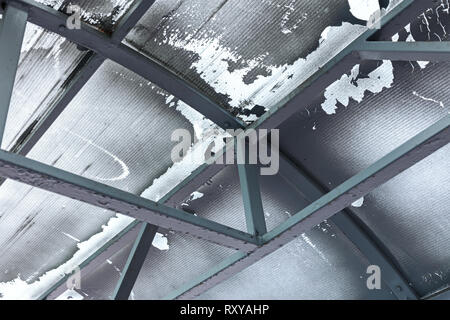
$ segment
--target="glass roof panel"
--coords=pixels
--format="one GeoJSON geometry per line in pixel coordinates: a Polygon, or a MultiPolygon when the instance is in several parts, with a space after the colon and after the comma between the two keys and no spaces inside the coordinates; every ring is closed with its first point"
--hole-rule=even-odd
{"type": "MultiPolygon", "coordinates": [[[[450,63],[398,62],[383,61],[363,64],[349,76],[344,76],[337,82],[340,93],[319,99],[315,104],[291,118],[281,128],[281,148],[306,169],[327,189],[331,189],[370,165],[414,136],[450,113],[450,93],[444,89],[449,80],[450,63]],[[361,95],[361,89],[372,83],[370,79],[377,79],[377,87],[371,87],[361,95]]],[[[354,210],[372,229],[398,261],[402,269],[421,295],[427,294],[448,282],[448,267],[445,242],[447,238],[441,231],[447,222],[445,209],[448,205],[448,146],[364,198],[362,205],[356,204],[354,210]]],[[[420,28],[414,28],[412,37],[420,40],[420,28]]],[[[406,28],[399,36],[407,39],[412,33],[406,28]]],[[[428,32],[422,28],[422,35],[428,32]]]]}
{"type": "Polygon", "coordinates": [[[450,205],[450,146],[446,146],[432,155],[372,192],[365,198],[363,207],[355,209],[355,213],[359,215],[363,220],[378,236],[397,260],[416,290],[423,296],[443,287],[449,286],[450,280],[450,236],[448,231],[450,227],[450,220],[448,209],[450,205]]]}
{"type": "Polygon", "coordinates": [[[275,1],[267,0],[224,1],[220,0],[209,1],[195,0],[184,1],[176,0],[161,0],[156,2],[127,37],[124,42],[160,61],[193,84],[220,105],[247,122],[252,122],[260,116],[262,110],[270,108],[293,90],[348,44],[366,30],[366,21],[359,20],[351,14],[348,0],[329,1],[325,0],[304,1],[286,0],[275,1]]]}
{"type": "Polygon", "coordinates": [[[55,283],[61,279],[66,273],[70,273],[105,241],[112,237],[120,224],[120,218],[116,217],[115,213],[45,191],[12,181],[7,179],[0,188],[0,290],[0,297],[7,299],[37,299],[55,283]],[[101,234],[101,237],[91,237],[96,234],[101,234]]]}
{"type": "Polygon", "coordinates": [[[77,50],[75,45],[55,34],[44,30],[28,22],[26,29],[10,107],[8,115],[4,138],[2,144],[3,149],[9,150],[22,140],[21,137],[33,127],[41,116],[58,97],[67,84],[65,80],[77,71],[77,66],[84,54],[77,50]],[[39,89],[35,88],[39,81],[39,89]]]}
{"type": "MultiPolygon", "coordinates": [[[[81,10],[81,20],[99,29],[108,33],[112,32],[116,24],[127,11],[130,7],[134,0],[97,0],[93,1],[89,0],[35,0],[35,1],[48,6],[65,13],[67,12],[69,5],[78,6],[81,10]]],[[[71,11],[67,13],[74,13],[71,11]]]]}
{"type": "Polygon", "coordinates": [[[202,294],[198,299],[240,300],[257,299],[294,299],[298,300],[309,299],[331,300],[336,299],[393,299],[393,296],[383,283],[381,290],[369,290],[366,286],[367,275],[366,270],[368,265],[335,227],[327,222],[323,222],[317,227],[301,236],[234,276],[202,294]]]}
{"type": "Polygon", "coordinates": [[[54,166],[133,193],[140,194],[157,178],[164,174],[173,164],[171,157],[171,151],[176,142],[171,141],[172,132],[177,129],[185,129],[194,134],[193,125],[182,113],[181,109],[174,100],[170,106],[168,100],[169,95],[146,81],[113,62],[107,61],[98,70],[30,152],[28,157],[54,166]]]}
{"type": "MultiPolygon", "coordinates": [[[[167,243],[162,243],[157,239],[153,244],[148,253],[135,285],[130,295],[130,300],[161,299],[185,283],[196,279],[211,268],[233,254],[234,250],[222,247],[187,235],[164,231],[160,230],[167,238],[167,243]]],[[[109,258],[96,270],[83,279],[83,285],[79,291],[85,300],[96,299],[111,299],[131,247],[131,243],[109,258]]]]}

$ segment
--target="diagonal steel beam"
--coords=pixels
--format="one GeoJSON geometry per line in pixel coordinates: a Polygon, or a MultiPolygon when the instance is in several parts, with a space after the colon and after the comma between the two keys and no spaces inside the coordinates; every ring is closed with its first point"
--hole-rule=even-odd
{"type": "Polygon", "coordinates": [[[381,60],[404,61],[430,61],[435,62],[450,61],[450,41],[430,41],[408,42],[369,41],[362,42],[358,51],[359,55],[362,60],[381,60]]]}
{"type": "Polygon", "coordinates": [[[256,238],[252,235],[187,213],[132,194],[47,165],[9,152],[0,151],[0,176],[14,180],[99,207],[124,214],[139,220],[160,226],[170,230],[183,232],[226,247],[246,251],[256,248],[256,238]]]}
{"type": "MultiPolygon", "coordinates": [[[[398,299],[407,300],[415,300],[419,297],[410,286],[408,280],[396,266],[396,262],[390,259],[390,253],[385,253],[383,249],[378,245],[380,242],[372,232],[363,227],[361,223],[348,208],[329,218],[359,250],[368,260],[372,264],[377,265],[381,268],[382,274],[382,279],[398,299]]],[[[326,193],[324,188],[314,179],[288,159],[280,157],[280,175],[301,194],[306,199],[312,202],[321,197],[326,193]]]]}
{"type": "Polygon", "coordinates": [[[114,300],[128,300],[128,299],[136,281],[140,271],[145,261],[148,252],[158,229],[158,227],[147,223],[142,223],[139,233],[132,248],[114,292],[113,297],[114,300]]]}
{"type": "Polygon", "coordinates": [[[288,243],[294,238],[307,231],[345,208],[355,201],[423,159],[450,142],[450,114],[402,145],[372,165],[323,196],[262,237],[263,245],[240,258],[236,256],[228,262],[227,266],[222,266],[205,277],[192,282],[185,286],[186,291],[169,296],[178,299],[193,299],[204,292],[248,267],[288,243]]]}
{"type": "Polygon", "coordinates": [[[3,17],[0,29],[0,76],[0,144],[2,142],[13,89],[23,40],[28,15],[27,11],[13,7],[7,5],[6,11],[3,17]]]}

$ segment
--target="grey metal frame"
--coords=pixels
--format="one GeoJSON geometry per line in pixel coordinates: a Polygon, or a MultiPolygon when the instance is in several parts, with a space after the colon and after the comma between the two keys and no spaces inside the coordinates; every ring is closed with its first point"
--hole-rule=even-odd
{"type": "Polygon", "coordinates": [[[0,61],[3,61],[0,65],[0,72],[1,76],[0,81],[0,143],[1,145],[6,124],[7,117],[16,75],[24,34],[28,16],[28,13],[13,7],[8,7],[3,18],[0,30],[0,43],[6,43],[9,45],[0,47],[0,61]]]}
{"type": "MultiPolygon", "coordinates": [[[[171,296],[181,298],[192,297],[250,265],[288,242],[293,238],[343,209],[354,201],[448,143],[449,137],[450,116],[449,115],[370,167],[319,199],[270,232],[255,236],[221,225],[95,182],[4,151],[0,151],[0,175],[98,206],[119,212],[167,228],[193,234],[204,239],[243,251],[237,253],[205,276],[204,281],[185,287],[186,291],[171,296]]],[[[91,70],[86,69],[86,75],[76,82],[72,92],[68,91],[67,99],[62,104],[62,110],[95,71],[104,59],[111,59],[173,94],[184,101],[223,128],[243,128],[244,124],[201,93],[197,89],[157,62],[136,52],[119,41],[134,24],[125,20],[121,22],[124,29],[111,38],[82,23],[82,30],[69,30],[64,27],[67,16],[30,0],[5,0],[8,10],[13,7],[27,13],[29,21],[63,36],[82,47],[92,50],[87,60],[99,58],[91,70]]],[[[404,24],[427,8],[437,4],[432,1],[405,0],[381,20],[382,31],[369,30],[353,43],[338,54],[298,88],[248,128],[275,128],[300,108],[304,107],[330,84],[362,59],[424,60],[449,61],[449,47],[445,44],[435,44],[427,49],[422,43],[410,44],[371,42],[374,38],[388,39],[404,24]]],[[[218,169],[203,166],[166,197],[174,197],[180,190],[198,182],[199,177],[218,169]]],[[[394,279],[391,285],[395,292],[396,285],[401,287],[405,294],[396,294],[400,298],[415,298],[414,294],[403,281],[394,268],[394,279]]],[[[244,193],[254,196],[255,185],[245,166],[240,173],[244,193]]],[[[147,10],[139,5],[146,1],[139,1],[136,12],[129,12],[129,17],[139,17],[147,10]]],[[[57,114],[48,118],[43,130],[56,118],[57,114]]],[[[257,208],[250,203],[251,197],[246,197],[247,208],[257,208]]],[[[341,226],[348,225],[348,220],[341,221],[341,226]]],[[[140,241],[136,241],[135,248],[140,248],[140,241]]],[[[24,154],[31,149],[22,148],[24,154]]],[[[145,226],[151,229],[156,231],[155,227],[145,226]]],[[[135,263],[130,257],[129,263],[135,263]]],[[[130,224],[129,229],[136,227],[130,224]]]]}

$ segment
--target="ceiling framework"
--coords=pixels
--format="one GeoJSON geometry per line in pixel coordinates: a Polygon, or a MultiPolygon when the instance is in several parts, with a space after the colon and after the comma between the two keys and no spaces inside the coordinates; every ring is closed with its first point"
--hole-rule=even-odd
{"type": "MultiPolygon", "coordinates": [[[[175,206],[207,179],[224,167],[202,165],[160,201],[154,202],[24,157],[105,60],[111,59],[162,88],[188,104],[222,128],[245,128],[244,123],[219,106],[190,84],[156,61],[137,52],[121,43],[129,31],[152,5],[153,1],[136,1],[110,37],[82,23],[82,30],[69,30],[63,26],[68,16],[30,0],[5,0],[6,10],[0,36],[1,41],[12,39],[16,45],[1,48],[0,57],[16,62],[8,66],[1,84],[2,98],[3,132],[15,75],[15,71],[26,21],[33,23],[68,39],[87,52],[82,62],[83,66],[64,93],[23,143],[8,151],[0,151],[0,176],[11,179],[100,207],[119,212],[137,219],[120,234],[91,256],[82,267],[94,269],[106,250],[121,248],[132,239],[136,240],[115,293],[115,299],[126,299],[130,293],[158,227],[184,232],[215,243],[238,250],[235,254],[205,274],[165,298],[172,299],[193,298],[256,262],[329,217],[372,263],[382,265],[389,275],[383,279],[398,299],[417,299],[418,295],[388,256],[376,245],[375,236],[367,231],[345,208],[355,201],[444,146],[450,142],[450,115],[444,118],[372,165],[328,193],[282,155],[282,173],[309,201],[320,198],[268,233],[263,216],[257,176],[253,167],[244,165],[239,168],[248,232],[243,232],[187,213],[170,206],[175,206]],[[138,227],[139,221],[145,222],[138,227]]],[[[433,1],[405,0],[382,18],[380,30],[370,29],[333,58],[287,97],[247,128],[276,128],[293,114],[305,107],[331,84],[361,61],[387,59],[399,61],[424,60],[440,62],[450,60],[450,48],[447,42],[407,42],[385,42],[415,17],[428,8],[438,5],[433,1]]],[[[51,298],[62,290],[63,279],[41,296],[51,298]]]]}

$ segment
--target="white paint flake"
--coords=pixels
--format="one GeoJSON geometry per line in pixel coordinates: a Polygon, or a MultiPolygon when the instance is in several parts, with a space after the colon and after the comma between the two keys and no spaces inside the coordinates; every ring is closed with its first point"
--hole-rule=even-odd
{"type": "Polygon", "coordinates": [[[322,105],[322,108],[328,115],[335,114],[339,103],[347,107],[351,99],[352,99],[359,103],[363,100],[366,92],[379,93],[384,89],[392,86],[394,79],[393,67],[392,62],[388,60],[384,60],[380,67],[379,67],[370,73],[367,78],[356,79],[359,73],[359,65],[356,65],[352,70],[350,75],[345,74],[338,80],[329,86],[325,91],[325,101],[322,105]]]}
{"type": "Polygon", "coordinates": [[[201,198],[205,195],[203,193],[196,191],[194,192],[190,195],[190,201],[193,201],[201,198]]]}
{"type": "Polygon", "coordinates": [[[167,237],[159,233],[156,233],[154,239],[152,243],[153,246],[162,251],[166,251],[169,250],[170,247],[169,246],[167,237]]]}
{"type": "Polygon", "coordinates": [[[441,107],[445,109],[445,106],[443,102],[435,99],[429,98],[426,97],[420,94],[415,91],[412,91],[413,95],[422,99],[422,100],[432,102],[439,105],[441,107]]]}
{"type": "Polygon", "coordinates": [[[289,4],[283,7],[287,10],[286,11],[281,20],[281,32],[284,34],[289,34],[296,30],[300,25],[303,21],[307,19],[308,15],[306,12],[302,15],[298,21],[293,23],[289,20],[291,20],[291,15],[295,12],[295,8],[294,3],[295,5],[296,0],[291,0],[289,4]]]}
{"type": "Polygon", "coordinates": [[[63,232],[61,232],[61,233],[70,239],[75,241],[76,242],[80,242],[80,240],[73,236],[67,233],[63,232]]]}
{"type": "Polygon", "coordinates": [[[368,21],[374,13],[380,11],[380,7],[379,2],[378,0],[348,0],[349,5],[350,7],[350,11],[354,17],[361,20],[368,21]]]}
{"type": "Polygon", "coordinates": [[[352,206],[357,208],[362,207],[362,206],[364,203],[364,197],[361,198],[352,203],[352,206]]]}
{"type": "MultiPolygon", "coordinates": [[[[264,63],[265,58],[269,53],[265,52],[254,58],[246,60],[234,50],[222,45],[220,37],[211,37],[200,39],[195,39],[190,35],[175,33],[168,34],[163,43],[198,55],[198,60],[192,64],[190,68],[195,70],[203,80],[212,86],[216,92],[228,95],[230,99],[229,103],[232,107],[244,109],[251,109],[256,105],[271,107],[277,104],[280,96],[285,96],[313,74],[339,51],[343,49],[367,29],[365,26],[352,24],[345,22],[340,26],[329,27],[324,30],[317,49],[304,58],[300,58],[292,64],[274,65],[268,65],[264,63]],[[267,76],[259,75],[250,83],[244,82],[244,77],[255,68],[265,69],[267,76]],[[230,70],[228,62],[239,63],[245,67],[230,70]]],[[[239,117],[245,121],[251,121],[255,119],[240,115],[239,117]]]]}

